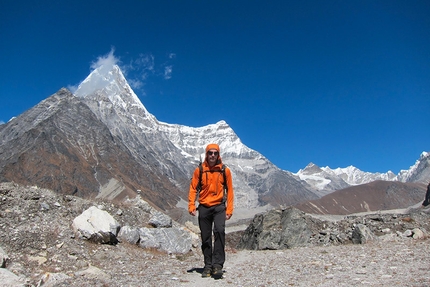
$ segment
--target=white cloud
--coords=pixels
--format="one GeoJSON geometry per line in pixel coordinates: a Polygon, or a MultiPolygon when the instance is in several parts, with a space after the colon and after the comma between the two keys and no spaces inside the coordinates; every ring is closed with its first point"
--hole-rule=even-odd
{"type": "Polygon", "coordinates": [[[155,63],[154,56],[150,54],[140,54],[138,58],[134,59],[132,59],[128,65],[124,65],[120,67],[122,71],[126,74],[131,71],[136,72],[139,76],[140,74],[139,78],[146,79],[148,72],[153,72],[154,70],[155,63]]]}
{"type": "Polygon", "coordinates": [[[121,69],[126,77],[130,85],[134,89],[141,89],[145,84],[145,82],[150,75],[154,74],[155,68],[155,57],[151,54],[141,54],[135,59],[130,60],[129,64],[124,65],[120,66],[121,69]]]}
{"type": "Polygon", "coordinates": [[[164,79],[168,80],[172,78],[173,66],[171,63],[173,61],[170,61],[176,58],[176,54],[175,53],[171,53],[167,55],[169,60],[165,63],[163,64],[164,68],[164,79]]]}
{"type": "Polygon", "coordinates": [[[164,69],[164,78],[166,79],[170,79],[172,76],[172,66],[166,66],[164,69]]]}
{"type": "Polygon", "coordinates": [[[146,84],[143,81],[134,79],[131,79],[127,80],[127,81],[132,88],[135,89],[140,89],[146,84]]]}
{"type": "Polygon", "coordinates": [[[99,56],[97,59],[97,61],[91,63],[91,69],[94,70],[98,68],[103,67],[102,70],[107,69],[110,71],[114,65],[115,65],[119,64],[120,60],[114,56],[114,51],[116,50],[112,47],[109,53],[103,56],[99,56]]]}
{"type": "Polygon", "coordinates": [[[133,89],[142,89],[150,76],[162,77],[167,80],[172,77],[173,65],[170,64],[170,59],[174,59],[177,54],[171,53],[167,56],[169,60],[168,60],[164,63],[160,65],[156,66],[155,57],[151,54],[141,54],[136,58],[131,60],[129,64],[120,66],[120,67],[123,72],[127,77],[127,80],[133,89]]]}

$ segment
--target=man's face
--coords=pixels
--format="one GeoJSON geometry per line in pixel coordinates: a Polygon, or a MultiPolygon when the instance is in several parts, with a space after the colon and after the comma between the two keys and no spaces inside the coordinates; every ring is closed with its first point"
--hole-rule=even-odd
{"type": "Polygon", "coordinates": [[[217,150],[216,149],[212,149],[207,152],[207,161],[209,165],[209,166],[213,167],[212,166],[216,165],[218,158],[219,154],[217,150]]]}

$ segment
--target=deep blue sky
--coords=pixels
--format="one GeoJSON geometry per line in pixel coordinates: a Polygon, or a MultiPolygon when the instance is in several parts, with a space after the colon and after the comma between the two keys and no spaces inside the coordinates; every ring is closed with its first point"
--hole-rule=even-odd
{"type": "Polygon", "coordinates": [[[0,5],[0,122],[5,122],[29,109],[61,88],[76,86],[91,72],[91,64],[112,50],[145,107],[160,121],[197,127],[225,120],[247,146],[260,152],[282,169],[296,172],[310,163],[335,168],[353,165],[364,171],[383,172],[390,170],[396,173],[413,165],[423,151],[430,151],[430,1],[327,0],[323,1],[197,1],[127,1],[29,1],[1,0],[0,5]]]}

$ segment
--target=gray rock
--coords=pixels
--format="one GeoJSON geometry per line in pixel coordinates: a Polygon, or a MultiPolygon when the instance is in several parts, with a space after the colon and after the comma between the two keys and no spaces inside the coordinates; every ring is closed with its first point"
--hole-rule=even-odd
{"type": "Polygon", "coordinates": [[[297,209],[293,208],[289,208],[282,212],[282,219],[281,223],[282,227],[282,240],[281,245],[287,248],[291,248],[303,246],[307,246],[312,232],[305,217],[305,213],[297,209]]]}
{"type": "Polygon", "coordinates": [[[20,277],[16,275],[12,272],[4,268],[0,268],[0,281],[3,287],[4,286],[12,286],[10,287],[26,286],[22,281],[21,283],[20,277]]]}
{"type": "Polygon", "coordinates": [[[42,202],[40,203],[41,209],[42,210],[49,210],[50,208],[50,207],[46,202],[42,202]]]}
{"type": "Polygon", "coordinates": [[[126,203],[130,203],[137,207],[146,212],[151,212],[153,208],[152,207],[148,202],[143,199],[142,199],[140,195],[136,196],[136,197],[131,199],[127,198],[125,201],[126,203]]]}
{"type": "Polygon", "coordinates": [[[157,211],[155,212],[153,212],[152,216],[149,221],[149,224],[153,226],[153,227],[160,228],[167,227],[165,228],[172,227],[172,219],[167,215],[161,212],[157,211]]]}
{"type": "Polygon", "coordinates": [[[139,233],[138,229],[133,227],[127,226],[123,226],[120,230],[117,237],[120,242],[128,242],[132,244],[137,244],[139,241],[140,236],[139,233]]]}
{"type": "Polygon", "coordinates": [[[425,238],[425,234],[424,233],[421,229],[417,228],[415,228],[411,231],[413,232],[412,238],[413,236],[413,239],[423,239],[425,238]]]}
{"type": "Polygon", "coordinates": [[[75,232],[79,234],[81,238],[89,239],[95,242],[101,243],[116,244],[117,242],[116,236],[121,226],[118,223],[109,213],[94,206],[93,206],[86,210],[80,215],[73,220],[73,228],[75,232]]]}
{"type": "Polygon", "coordinates": [[[286,209],[274,209],[264,214],[260,214],[256,215],[251,223],[246,230],[238,245],[238,249],[253,249],[257,250],[272,249],[284,249],[308,245],[312,232],[309,227],[304,213],[297,209],[291,207],[286,209]]]}
{"type": "Polygon", "coordinates": [[[48,272],[43,275],[38,284],[38,286],[49,287],[59,286],[56,284],[59,284],[67,279],[71,278],[67,275],[63,273],[52,273],[48,272]]]}
{"type": "Polygon", "coordinates": [[[139,246],[143,248],[152,248],[159,249],[165,251],[169,253],[179,253],[183,254],[189,252],[192,247],[192,239],[191,234],[187,231],[183,229],[177,228],[140,228],[138,229],[140,237],[139,246]]]}
{"type": "Polygon", "coordinates": [[[9,260],[10,260],[9,257],[5,251],[0,247],[0,268],[6,268],[9,260]]]}
{"type": "Polygon", "coordinates": [[[357,224],[352,234],[352,242],[355,244],[364,244],[368,242],[376,239],[376,237],[366,225],[362,224],[357,224]]]}

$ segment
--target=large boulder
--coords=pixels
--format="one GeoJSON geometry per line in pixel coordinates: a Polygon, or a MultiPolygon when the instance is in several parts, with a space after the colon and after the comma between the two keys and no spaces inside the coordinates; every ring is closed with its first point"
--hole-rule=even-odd
{"type": "Polygon", "coordinates": [[[90,240],[98,243],[113,244],[119,243],[116,237],[120,228],[119,224],[109,213],[94,206],[93,206],[86,210],[80,215],[73,220],[73,228],[76,233],[82,238],[90,240]]]}
{"type": "Polygon", "coordinates": [[[274,209],[264,214],[257,214],[251,223],[245,231],[238,245],[238,249],[264,250],[265,249],[284,249],[302,246],[307,246],[313,233],[311,226],[311,223],[305,213],[293,207],[290,207],[285,209],[274,209]]]}
{"type": "Polygon", "coordinates": [[[190,251],[192,247],[192,238],[190,232],[181,228],[173,227],[171,228],[140,228],[138,229],[140,237],[139,246],[143,248],[152,248],[156,249],[163,250],[169,253],[178,253],[182,254],[186,253],[190,251]]]}

